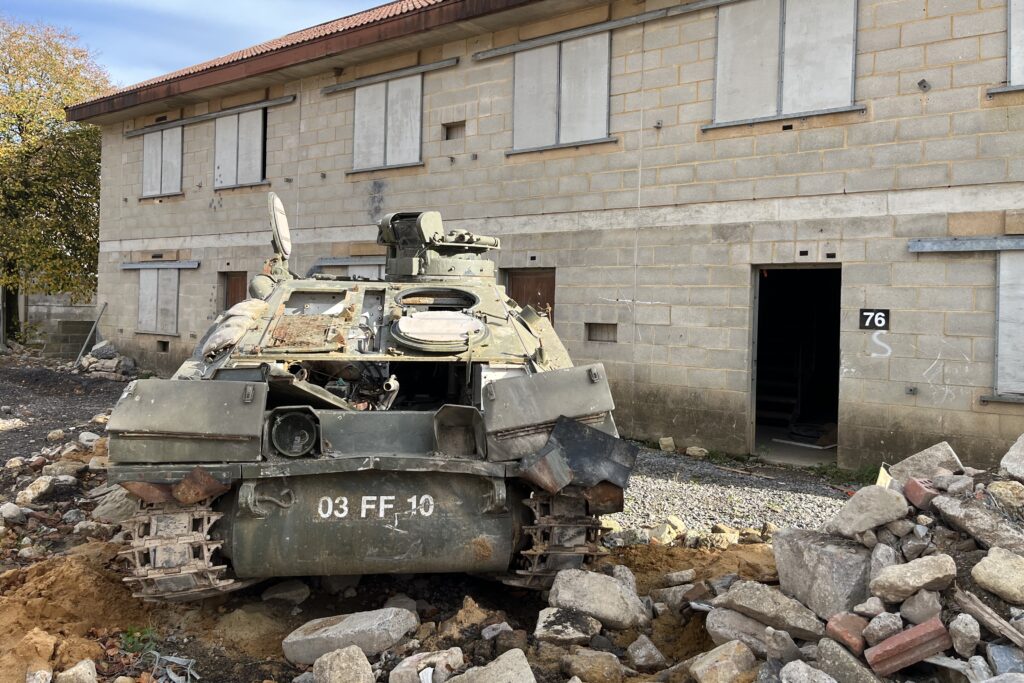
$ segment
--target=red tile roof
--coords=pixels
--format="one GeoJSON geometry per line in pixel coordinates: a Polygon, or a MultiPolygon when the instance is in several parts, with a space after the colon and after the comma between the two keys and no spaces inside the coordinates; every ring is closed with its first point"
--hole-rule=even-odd
{"type": "Polygon", "coordinates": [[[389,19],[425,8],[445,3],[453,0],[398,0],[345,17],[294,32],[232,53],[106,93],[99,97],[76,104],[76,107],[113,96],[142,89],[157,84],[173,80],[248,59],[253,57],[389,19]]]}

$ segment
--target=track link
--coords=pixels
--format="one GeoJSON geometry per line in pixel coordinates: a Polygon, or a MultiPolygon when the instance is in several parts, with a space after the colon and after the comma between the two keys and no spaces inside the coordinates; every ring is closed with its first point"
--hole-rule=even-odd
{"type": "Polygon", "coordinates": [[[198,600],[242,588],[256,581],[240,581],[230,577],[227,566],[215,564],[213,555],[222,545],[221,541],[210,539],[210,527],[223,516],[211,509],[211,499],[199,504],[189,506],[141,503],[135,515],[121,524],[130,539],[129,548],[118,553],[129,559],[131,575],[122,580],[131,587],[134,596],[149,601],[185,601],[198,600]]]}
{"type": "Polygon", "coordinates": [[[522,527],[530,541],[528,547],[519,553],[519,567],[512,576],[503,579],[503,583],[527,588],[540,589],[550,588],[557,573],[562,569],[579,568],[609,553],[600,543],[602,532],[600,520],[596,516],[586,514],[586,502],[581,498],[565,495],[540,493],[522,502],[533,512],[534,524],[522,527]]]}

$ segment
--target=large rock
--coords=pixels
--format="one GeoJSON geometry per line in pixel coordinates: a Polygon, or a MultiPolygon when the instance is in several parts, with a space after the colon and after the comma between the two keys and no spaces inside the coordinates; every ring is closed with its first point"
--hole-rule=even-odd
{"type": "Polygon", "coordinates": [[[292,662],[298,664],[311,664],[324,654],[353,645],[357,646],[367,655],[373,655],[388,649],[397,643],[409,632],[415,629],[419,623],[417,615],[403,608],[386,608],[377,610],[323,618],[308,622],[291,633],[284,639],[282,646],[285,656],[292,662]]]}
{"type": "Polygon", "coordinates": [[[567,655],[562,658],[562,672],[570,676],[575,676],[590,683],[621,683],[625,674],[622,665],[614,654],[586,648],[577,648],[573,654],[567,655]]]}
{"type": "Polygon", "coordinates": [[[997,595],[1007,602],[1017,605],[1024,605],[1024,557],[999,547],[992,547],[984,558],[970,570],[972,578],[983,588],[997,595]]]}
{"type": "Polygon", "coordinates": [[[601,622],[577,610],[566,608],[549,607],[541,610],[535,630],[534,635],[538,641],[555,643],[561,645],[583,644],[589,642],[592,637],[601,631],[601,622]]]}
{"type": "Polygon", "coordinates": [[[465,673],[448,679],[448,683],[537,683],[523,650],[513,649],[502,654],[486,666],[472,668],[465,673]]]}
{"type": "Polygon", "coordinates": [[[856,657],[840,644],[828,638],[824,638],[818,642],[818,648],[817,667],[840,683],[880,683],[880,679],[876,676],[856,657]]]}
{"type": "Polygon", "coordinates": [[[714,607],[727,608],[733,610],[774,628],[785,630],[795,637],[807,640],[816,640],[824,636],[824,626],[813,612],[796,600],[785,595],[779,590],[762,584],[750,581],[738,581],[732,585],[728,591],[711,602],[714,607]]]}
{"type": "Polygon", "coordinates": [[[783,683],[837,683],[836,680],[826,673],[814,668],[802,661],[796,660],[784,666],[780,672],[780,678],[783,683]]]}
{"type": "Polygon", "coordinates": [[[944,590],[949,587],[956,575],[956,564],[951,556],[943,554],[937,554],[914,560],[908,563],[884,568],[870,583],[870,591],[876,596],[887,602],[898,603],[908,598],[921,589],[934,590],[944,590]]]}
{"type": "Polygon", "coordinates": [[[569,569],[560,571],[556,577],[549,594],[549,606],[574,609],[595,618],[608,628],[622,630],[649,623],[650,618],[642,601],[621,582],[610,576],[582,570],[569,569]]]}
{"type": "Polygon", "coordinates": [[[872,552],[857,542],[837,538],[821,532],[787,528],[776,533],[772,542],[781,591],[800,601],[825,620],[838,612],[847,611],[868,597],[868,584],[872,552]]]}
{"type": "Polygon", "coordinates": [[[24,489],[18,492],[16,498],[16,504],[20,506],[27,506],[42,502],[56,490],[56,477],[52,476],[41,476],[33,481],[24,489]]]}
{"type": "Polygon", "coordinates": [[[935,474],[937,470],[944,469],[954,472],[962,471],[962,465],[959,459],[947,442],[940,443],[906,458],[889,468],[889,475],[903,485],[910,478],[929,479],[935,474]]]}
{"type": "Polygon", "coordinates": [[[1005,511],[1012,513],[1019,513],[1024,512],[1024,484],[1018,481],[995,481],[990,483],[985,489],[998,504],[1002,506],[1005,511]]]}
{"type": "Polygon", "coordinates": [[[10,502],[5,502],[0,507],[0,516],[2,516],[4,522],[11,524],[23,524],[26,520],[25,514],[19,506],[10,502]]]}
{"type": "Polygon", "coordinates": [[[446,680],[463,665],[463,652],[459,647],[454,647],[443,651],[417,653],[405,658],[389,674],[388,683],[421,683],[420,672],[425,669],[429,668],[433,669],[432,680],[446,680]]]}
{"type": "Polygon", "coordinates": [[[706,617],[705,628],[714,643],[718,646],[730,641],[737,640],[747,645],[756,656],[762,658],[766,656],[768,648],[765,625],[758,621],[731,609],[715,608],[706,617]]]}
{"type": "Polygon", "coordinates": [[[828,526],[839,534],[852,539],[865,532],[906,516],[908,504],[903,495],[896,491],[879,486],[866,486],[857,491],[831,520],[828,526]]]}
{"type": "Polygon", "coordinates": [[[138,500],[129,494],[128,491],[119,486],[114,488],[100,498],[98,503],[92,514],[93,518],[101,522],[110,523],[121,523],[134,515],[138,508],[138,500]]]}
{"type": "Polygon", "coordinates": [[[336,650],[323,655],[314,662],[313,677],[314,683],[335,683],[342,681],[349,683],[375,683],[375,677],[366,656],[359,647],[352,645],[345,648],[336,650]]]}
{"type": "Polygon", "coordinates": [[[1000,466],[1007,471],[1010,476],[1019,481],[1024,482],[1024,434],[1022,434],[1010,448],[1001,460],[1000,466]]]}
{"type": "Polygon", "coordinates": [[[730,641],[696,657],[690,663],[690,674],[699,683],[732,683],[742,677],[754,667],[757,661],[754,655],[747,646],[738,641],[730,641]]]}
{"type": "Polygon", "coordinates": [[[641,634],[627,649],[628,661],[633,669],[643,672],[655,672],[666,668],[669,662],[653,643],[648,636],[641,634]]]}
{"type": "Polygon", "coordinates": [[[1012,524],[1006,516],[974,499],[962,499],[949,496],[939,496],[932,501],[933,507],[939,511],[947,524],[974,537],[985,548],[997,546],[1024,556],[1024,531],[1012,524]]]}
{"type": "Polygon", "coordinates": [[[766,655],[769,660],[774,660],[783,664],[802,658],[802,654],[800,650],[796,645],[792,637],[788,632],[770,627],[764,627],[764,636],[766,647],[766,655]]]}
{"type": "Polygon", "coordinates": [[[948,628],[955,651],[962,657],[967,659],[973,656],[981,635],[979,622],[972,616],[962,612],[949,623],[948,628]]]}
{"type": "Polygon", "coordinates": [[[871,554],[869,580],[873,579],[886,567],[893,566],[901,563],[901,559],[898,551],[891,546],[880,543],[872,549],[871,554]]]}

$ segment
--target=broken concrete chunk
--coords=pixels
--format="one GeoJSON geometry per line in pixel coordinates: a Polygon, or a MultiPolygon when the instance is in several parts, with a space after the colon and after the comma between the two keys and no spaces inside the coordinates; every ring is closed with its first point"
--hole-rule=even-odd
{"type": "Polygon", "coordinates": [[[885,604],[878,598],[873,596],[863,603],[856,605],[853,609],[854,613],[870,619],[884,612],[885,612],[885,604]]]}
{"type": "Polygon", "coordinates": [[[641,634],[627,649],[627,657],[631,667],[639,672],[652,672],[659,671],[667,667],[669,662],[648,637],[641,634]]]}
{"type": "Polygon", "coordinates": [[[1001,460],[1000,467],[1006,471],[1011,477],[1019,481],[1024,482],[1024,434],[1022,434],[1010,448],[1001,460]]]}
{"type": "Polygon", "coordinates": [[[880,676],[886,676],[952,647],[952,642],[948,633],[939,618],[935,617],[923,624],[912,627],[887,639],[865,651],[865,657],[874,672],[880,676]]]}
{"type": "Polygon", "coordinates": [[[320,656],[314,663],[313,674],[314,683],[333,683],[337,681],[344,681],[352,683],[374,683],[375,680],[372,669],[364,653],[359,647],[353,645],[342,649],[338,649],[320,656]]]}
{"type": "Polygon", "coordinates": [[[284,654],[289,661],[298,664],[313,664],[321,655],[355,644],[367,655],[377,654],[395,645],[409,632],[413,631],[419,624],[417,615],[403,608],[385,608],[376,610],[318,619],[308,622],[288,635],[282,643],[284,654]]]}
{"type": "Polygon", "coordinates": [[[770,627],[764,627],[764,637],[766,649],[766,655],[769,660],[776,660],[784,664],[801,658],[801,652],[788,632],[770,627]]]}
{"type": "Polygon", "coordinates": [[[753,669],[757,661],[754,655],[747,646],[738,641],[730,641],[696,657],[690,662],[690,673],[698,683],[731,683],[739,678],[744,674],[753,669]]]}
{"type": "Polygon", "coordinates": [[[624,565],[613,565],[611,569],[611,576],[618,580],[634,594],[637,592],[637,586],[636,579],[632,571],[624,565]]]}
{"type": "Polygon", "coordinates": [[[967,659],[973,656],[980,639],[980,625],[974,617],[965,613],[960,613],[949,623],[948,628],[955,651],[962,657],[967,659]]]}
{"type": "Polygon", "coordinates": [[[1014,673],[1019,674],[1024,674],[1024,651],[1012,645],[1003,645],[992,643],[987,643],[985,652],[987,661],[991,668],[994,675],[1001,675],[1014,673]]]}
{"type": "Polygon", "coordinates": [[[898,614],[885,612],[871,619],[863,634],[868,645],[873,646],[895,635],[901,631],[903,627],[902,617],[898,614]]]}
{"type": "Polygon", "coordinates": [[[879,486],[865,486],[856,492],[832,519],[827,525],[841,535],[853,539],[867,531],[906,516],[908,504],[903,495],[895,491],[879,486]]]}
{"type": "Polygon", "coordinates": [[[1006,511],[1019,514],[1024,512],[1024,484],[1017,481],[994,481],[987,486],[986,490],[999,505],[1006,511]]]}
{"type": "Polygon", "coordinates": [[[787,664],[780,670],[780,678],[783,683],[837,683],[836,680],[824,672],[814,668],[802,661],[797,660],[787,664]]]}
{"type": "Polygon", "coordinates": [[[537,683],[523,650],[512,648],[484,667],[475,667],[462,674],[449,679],[449,683],[537,683]]]}
{"type": "Polygon", "coordinates": [[[679,536],[687,531],[685,523],[678,517],[673,515],[665,518],[663,522],[654,527],[650,531],[650,542],[663,545],[668,545],[679,536]]]}
{"type": "Polygon", "coordinates": [[[981,561],[972,568],[971,576],[981,587],[994,593],[1007,602],[1020,606],[1024,606],[1024,556],[1008,551],[1000,547],[992,547],[981,561]]]}
{"type": "Polygon", "coordinates": [[[405,658],[390,673],[387,683],[421,683],[420,672],[428,669],[433,669],[430,680],[448,680],[452,674],[463,666],[463,652],[457,646],[444,651],[426,652],[418,653],[405,658]]]}
{"type": "Polygon", "coordinates": [[[911,456],[890,467],[889,473],[892,478],[902,484],[912,477],[930,479],[940,467],[955,472],[962,472],[962,464],[951,447],[946,441],[940,443],[911,456]]]}
{"type": "Polygon", "coordinates": [[[826,619],[836,613],[849,610],[869,597],[867,586],[874,553],[896,552],[890,548],[886,551],[878,549],[888,547],[880,544],[870,551],[857,542],[837,538],[822,532],[788,528],[775,533],[773,540],[773,551],[778,571],[780,587],[785,594],[794,597],[812,610],[821,618],[826,619]]]}
{"type": "Polygon", "coordinates": [[[938,615],[941,611],[942,606],[937,592],[922,589],[910,597],[900,606],[900,613],[903,619],[912,624],[921,624],[938,615]]]}
{"type": "Polygon", "coordinates": [[[583,570],[570,569],[559,571],[549,593],[549,606],[575,609],[598,620],[607,627],[622,630],[650,622],[650,618],[644,605],[637,596],[618,580],[612,577],[583,570]]]}
{"type": "Polygon", "coordinates": [[[40,476],[32,482],[24,489],[18,492],[15,502],[20,506],[26,506],[42,502],[56,489],[56,480],[54,476],[40,476]]]}
{"type": "Polygon", "coordinates": [[[870,583],[870,591],[885,602],[900,603],[921,589],[934,590],[943,590],[949,587],[956,575],[956,564],[951,556],[943,554],[938,554],[917,559],[902,565],[896,565],[883,568],[870,583]]]}
{"type": "Polygon", "coordinates": [[[575,609],[565,608],[547,607],[540,612],[534,634],[537,640],[543,642],[549,642],[561,645],[583,644],[589,642],[592,637],[601,631],[601,622],[575,609]]]}
{"type": "MultiPolygon", "coordinates": [[[[585,681],[599,681],[609,683],[621,683],[624,676],[623,667],[616,656],[608,652],[602,652],[586,648],[579,648],[573,654],[564,656],[562,660],[562,672],[568,675],[576,676],[585,681]]],[[[489,678],[485,681],[481,680],[480,683],[491,683],[489,678]]]]}
{"type": "Polygon", "coordinates": [[[829,675],[840,683],[880,683],[880,679],[876,676],[856,657],[838,643],[828,638],[824,638],[818,642],[818,655],[816,663],[818,669],[829,675]]]}
{"type": "Polygon", "coordinates": [[[765,657],[767,653],[766,628],[764,624],[741,613],[726,608],[715,608],[706,616],[705,627],[714,644],[719,645],[736,640],[746,644],[757,657],[765,657]]]}
{"type": "Polygon", "coordinates": [[[712,606],[731,609],[772,627],[785,630],[795,637],[807,640],[816,640],[824,635],[824,627],[813,612],[798,601],[783,594],[780,590],[751,581],[737,581],[726,593],[712,600],[712,606]]]}
{"type": "Polygon", "coordinates": [[[684,584],[662,589],[656,589],[651,592],[651,598],[656,601],[666,604],[670,610],[678,613],[690,603],[695,586],[694,584],[684,584]]]}
{"type": "Polygon", "coordinates": [[[664,586],[669,587],[678,586],[691,583],[695,580],[696,573],[696,569],[687,569],[666,574],[663,581],[664,586]]]}
{"type": "Polygon", "coordinates": [[[80,661],[72,667],[64,671],[55,675],[53,679],[54,683],[96,683],[97,679],[97,670],[95,664],[92,660],[87,659],[80,661]]]}

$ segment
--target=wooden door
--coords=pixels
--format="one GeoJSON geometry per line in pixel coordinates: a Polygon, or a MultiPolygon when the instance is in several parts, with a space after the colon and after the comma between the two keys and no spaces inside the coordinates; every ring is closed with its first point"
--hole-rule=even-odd
{"type": "Polygon", "coordinates": [[[513,269],[507,270],[506,286],[509,296],[521,306],[531,306],[539,312],[546,312],[553,323],[554,319],[555,297],[555,268],[538,268],[536,269],[513,269]]]}
{"type": "Polygon", "coordinates": [[[247,273],[243,271],[224,272],[224,291],[225,295],[224,306],[225,310],[248,297],[247,288],[247,273]]]}

